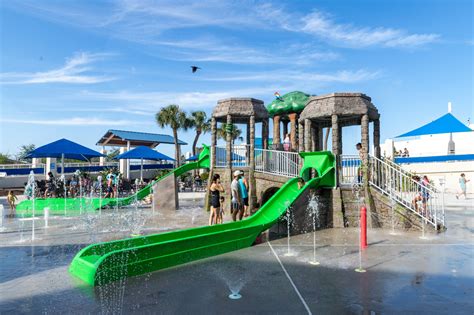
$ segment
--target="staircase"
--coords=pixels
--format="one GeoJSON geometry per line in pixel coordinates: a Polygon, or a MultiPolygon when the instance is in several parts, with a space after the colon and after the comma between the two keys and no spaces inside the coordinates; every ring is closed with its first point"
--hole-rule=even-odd
{"type": "Polygon", "coordinates": [[[369,157],[369,184],[391,199],[418,216],[427,224],[431,224],[437,229],[445,226],[444,198],[443,193],[439,191],[431,184],[426,185],[413,179],[413,175],[402,168],[398,165],[389,160],[383,160],[371,155],[369,157]]]}

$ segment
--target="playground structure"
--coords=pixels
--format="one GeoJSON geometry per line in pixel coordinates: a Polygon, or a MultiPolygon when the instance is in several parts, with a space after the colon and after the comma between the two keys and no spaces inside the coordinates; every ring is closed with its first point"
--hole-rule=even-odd
{"type": "MultiPolygon", "coordinates": [[[[103,284],[120,278],[144,273],[250,246],[262,232],[271,231],[289,207],[293,205],[295,222],[306,219],[299,209],[307,209],[309,194],[317,195],[322,205],[320,211],[324,219],[323,228],[357,226],[359,217],[359,203],[367,205],[368,227],[387,227],[418,230],[427,226],[439,230],[445,227],[444,208],[441,194],[432,187],[426,187],[432,196],[422,212],[411,202],[420,190],[420,184],[414,181],[411,175],[390,161],[381,159],[379,146],[380,130],[379,113],[369,97],[360,93],[336,93],[320,96],[311,96],[298,91],[277,101],[292,104],[273,111],[273,115],[288,117],[291,124],[291,150],[281,150],[279,119],[274,119],[273,139],[276,146],[269,150],[269,121],[272,111],[265,108],[262,101],[251,98],[232,98],[219,101],[211,116],[211,147],[204,146],[197,162],[191,162],[158,179],[132,196],[111,199],[83,198],[68,200],[57,198],[22,202],[17,209],[28,217],[34,207],[37,214],[47,207],[51,214],[62,214],[65,209],[75,211],[86,208],[95,211],[105,206],[125,206],[136,200],[141,200],[150,194],[153,186],[153,199],[170,201],[166,206],[172,209],[178,208],[176,177],[186,172],[199,168],[210,169],[209,176],[220,173],[223,186],[230,187],[233,171],[237,169],[244,171],[249,181],[249,206],[254,215],[239,222],[140,237],[90,245],[77,254],[70,267],[70,272],[91,285],[103,284]],[[342,151],[342,127],[350,125],[361,125],[361,156],[343,156],[342,151]],[[225,148],[217,145],[218,123],[247,125],[246,144],[237,146],[228,131],[225,148]],[[332,153],[322,151],[323,127],[332,129],[332,153]],[[374,122],[373,146],[374,154],[369,154],[369,122],[374,122]],[[256,123],[261,123],[261,148],[256,148],[256,123]],[[303,187],[298,187],[298,176],[305,180],[303,187]],[[361,194],[354,194],[353,187],[358,186],[361,194]]],[[[290,230],[292,234],[304,232],[297,225],[290,230]]],[[[231,198],[227,195],[226,202],[230,203],[231,198]]],[[[284,123],[283,132],[288,130],[284,123]]]]}
{"type": "Polygon", "coordinates": [[[272,226],[295,200],[306,190],[310,188],[331,188],[335,185],[334,156],[328,152],[307,152],[301,153],[304,163],[299,175],[306,181],[303,186],[299,188],[299,178],[293,178],[287,181],[259,210],[256,214],[244,220],[240,221],[183,230],[103,243],[90,245],[79,252],[74,259],[69,269],[72,274],[90,285],[101,285],[125,277],[137,275],[232,251],[251,246],[255,241],[258,235],[272,226]],[[318,175],[311,179],[312,169],[318,175]]]}

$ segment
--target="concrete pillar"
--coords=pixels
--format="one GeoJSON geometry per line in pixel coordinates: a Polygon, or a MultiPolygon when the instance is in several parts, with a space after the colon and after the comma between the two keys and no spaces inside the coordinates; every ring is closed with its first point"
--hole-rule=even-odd
{"type": "MultiPolygon", "coordinates": [[[[123,159],[119,160],[119,171],[123,176],[125,179],[127,168],[127,160],[123,159]]],[[[126,152],[126,148],[124,147],[120,147],[120,154],[122,154],[126,152]]]]}
{"type": "Polygon", "coordinates": [[[256,207],[257,199],[256,192],[255,169],[255,152],[254,154],[255,146],[255,116],[251,115],[250,118],[250,143],[249,152],[250,156],[249,171],[249,212],[256,207]]]}
{"type": "Polygon", "coordinates": [[[273,118],[273,144],[277,146],[280,144],[281,144],[280,135],[280,116],[276,115],[273,118]]]}
{"type": "Polygon", "coordinates": [[[39,163],[38,162],[38,158],[32,158],[32,168],[36,168],[39,163]]]}
{"type": "Polygon", "coordinates": [[[304,150],[304,124],[302,119],[299,119],[298,124],[298,150],[299,152],[303,152],[304,150]]]}
{"type": "MultiPolygon", "coordinates": [[[[45,173],[46,177],[49,172],[52,172],[55,177],[57,174],[57,159],[55,158],[48,158],[50,157],[46,158],[45,173]]],[[[47,177],[46,179],[48,179],[47,177]]]]}
{"type": "Polygon", "coordinates": [[[379,158],[381,157],[380,142],[380,120],[378,119],[377,118],[374,122],[374,128],[373,132],[374,142],[374,153],[375,157],[379,158]]]}
{"type": "MultiPolygon", "coordinates": [[[[104,166],[105,165],[105,161],[106,157],[101,157],[103,156],[99,157],[99,164],[100,166],[104,166]]],[[[100,151],[100,153],[106,155],[107,153],[107,151],[104,146],[100,151]]]]}
{"type": "MultiPolygon", "coordinates": [[[[126,174],[124,174],[126,179],[130,179],[130,159],[127,159],[126,162],[126,174]]],[[[126,151],[130,151],[130,141],[127,141],[127,147],[126,151]]]]}
{"type": "Polygon", "coordinates": [[[341,158],[340,156],[342,151],[340,146],[341,144],[340,137],[341,137],[340,133],[341,129],[339,125],[339,122],[338,115],[334,114],[331,116],[332,130],[332,152],[336,157],[336,164],[337,182],[337,186],[339,186],[340,180],[339,175],[341,172],[341,158]]]}
{"type": "Polygon", "coordinates": [[[297,150],[298,146],[297,139],[297,114],[295,113],[291,113],[293,114],[289,114],[288,116],[290,120],[290,134],[291,146],[292,150],[297,150]]]}
{"type": "Polygon", "coordinates": [[[304,122],[304,151],[308,152],[311,151],[311,120],[309,119],[305,119],[304,122]]]}

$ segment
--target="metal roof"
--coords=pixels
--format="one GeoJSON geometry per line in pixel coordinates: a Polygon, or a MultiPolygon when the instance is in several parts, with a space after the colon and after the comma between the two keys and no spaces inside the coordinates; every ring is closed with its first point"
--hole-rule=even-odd
{"type": "MultiPolygon", "coordinates": [[[[174,138],[170,135],[139,132],[121,130],[109,129],[101,138],[96,144],[102,146],[127,146],[127,142],[130,142],[130,146],[142,146],[155,147],[161,143],[170,144],[174,144],[174,138]]],[[[187,143],[178,139],[178,144],[183,145],[187,145],[187,143]]]]}

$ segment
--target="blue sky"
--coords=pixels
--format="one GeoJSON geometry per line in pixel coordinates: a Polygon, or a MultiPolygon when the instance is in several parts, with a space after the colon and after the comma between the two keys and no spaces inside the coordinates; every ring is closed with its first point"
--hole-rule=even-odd
{"type": "MultiPolygon", "coordinates": [[[[169,130],[162,130],[155,124],[154,115],[163,105],[178,104],[187,111],[206,110],[209,114],[218,99],[236,96],[250,96],[271,103],[275,90],[282,94],[296,90],[318,95],[335,92],[362,92],[370,96],[381,114],[382,140],[413,129],[446,113],[448,100],[453,103],[453,114],[464,122],[474,118],[473,101],[473,5],[471,1],[224,1],[1,1],[0,120],[1,125],[0,152],[15,154],[21,144],[34,143],[38,146],[64,137],[96,149],[95,143],[109,128],[172,134],[169,130]],[[199,65],[203,70],[191,75],[189,65],[199,65]]],[[[354,142],[358,141],[358,128],[347,128],[344,132],[346,153],[350,153],[354,142]]],[[[180,138],[191,144],[194,132],[180,132],[180,138]]],[[[173,146],[165,145],[159,150],[172,155],[173,146]]],[[[210,135],[204,135],[201,142],[209,143],[210,135]]]]}

